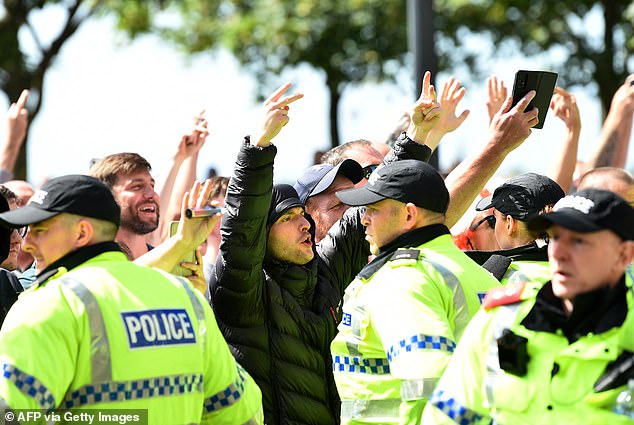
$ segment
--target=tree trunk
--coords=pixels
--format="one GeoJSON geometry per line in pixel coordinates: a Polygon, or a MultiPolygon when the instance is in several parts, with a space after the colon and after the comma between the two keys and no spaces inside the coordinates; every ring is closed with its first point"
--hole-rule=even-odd
{"type": "Polygon", "coordinates": [[[595,80],[598,84],[599,97],[602,108],[603,118],[607,115],[613,95],[623,82],[626,75],[622,69],[619,73],[615,68],[614,35],[614,30],[615,26],[618,21],[618,16],[621,8],[611,0],[603,0],[604,31],[604,50],[601,55],[601,59],[597,64],[597,68],[595,72],[595,80]]]}
{"type": "Polygon", "coordinates": [[[331,145],[331,149],[339,145],[338,117],[339,103],[341,97],[338,89],[339,83],[327,83],[330,96],[329,121],[330,129],[331,145]]]}

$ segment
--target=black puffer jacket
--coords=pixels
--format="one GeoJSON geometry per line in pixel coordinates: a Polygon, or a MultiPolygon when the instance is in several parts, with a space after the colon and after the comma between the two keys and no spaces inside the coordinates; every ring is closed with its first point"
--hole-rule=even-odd
{"type": "MultiPolygon", "coordinates": [[[[265,418],[267,425],[288,424],[322,425],[339,423],[339,402],[332,373],[330,344],[336,333],[341,316],[340,309],[343,291],[367,261],[369,250],[361,223],[361,209],[349,209],[316,249],[315,259],[303,266],[279,262],[265,255],[268,234],[267,221],[271,198],[275,147],[259,148],[250,145],[247,138],[239,153],[233,176],[230,181],[225,200],[226,211],[221,226],[222,238],[214,274],[211,278],[211,299],[218,323],[235,357],[255,380],[262,390],[265,418]]],[[[429,159],[430,150],[404,138],[395,149],[399,158],[429,159]]]]}

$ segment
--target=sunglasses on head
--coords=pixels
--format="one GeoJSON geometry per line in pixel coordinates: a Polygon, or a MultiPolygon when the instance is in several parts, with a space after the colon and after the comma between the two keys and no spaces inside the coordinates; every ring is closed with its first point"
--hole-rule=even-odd
{"type": "Polygon", "coordinates": [[[362,168],[363,177],[368,180],[373,171],[377,168],[379,164],[373,164],[362,168]]]}
{"type": "Polygon", "coordinates": [[[486,216],[471,226],[471,230],[473,231],[477,229],[482,223],[487,222],[491,229],[495,229],[496,219],[495,215],[491,214],[486,216]]]}

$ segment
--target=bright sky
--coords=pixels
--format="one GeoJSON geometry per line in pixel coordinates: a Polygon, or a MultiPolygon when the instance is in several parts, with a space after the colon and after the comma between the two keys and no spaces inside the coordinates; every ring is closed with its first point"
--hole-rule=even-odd
{"type": "MultiPolygon", "coordinates": [[[[165,172],[182,133],[188,130],[192,115],[205,108],[211,134],[201,152],[198,164],[200,178],[213,165],[221,175],[230,175],[238,146],[259,120],[258,107],[255,102],[255,81],[240,69],[227,53],[209,54],[186,58],[168,44],[154,37],[146,36],[128,44],[124,37],[114,32],[112,19],[102,18],[86,23],[64,47],[54,66],[47,75],[43,108],[31,128],[28,156],[29,166],[28,180],[37,185],[45,178],[71,173],[85,173],[91,159],[122,151],[137,151],[151,162],[157,176],[165,172]]],[[[306,97],[292,105],[289,123],[275,141],[278,148],[275,171],[276,181],[291,183],[307,167],[311,165],[314,151],[328,149],[327,95],[322,75],[305,67],[285,75],[306,97]]],[[[346,90],[341,103],[340,132],[344,141],[361,138],[383,141],[402,113],[414,99],[412,78],[404,78],[397,84],[367,84],[346,90]]],[[[472,111],[464,125],[441,141],[441,168],[481,147],[486,139],[488,119],[484,102],[486,94],[484,84],[469,86],[461,106],[472,111]]],[[[500,171],[505,174],[528,171],[546,173],[554,150],[563,139],[564,126],[550,113],[543,130],[535,130],[525,144],[510,155],[500,171]]],[[[576,91],[583,123],[579,158],[586,159],[599,132],[601,121],[598,102],[591,94],[576,91]]],[[[497,75],[511,88],[516,69],[540,69],[539,64],[519,59],[495,63],[497,75]]],[[[39,15],[33,25],[53,33],[61,17],[54,12],[39,15]]],[[[448,75],[441,73],[437,79],[437,91],[448,75]]],[[[0,108],[7,110],[7,98],[0,100],[0,108]]],[[[633,155],[629,155],[628,168],[633,168],[633,155]]]]}

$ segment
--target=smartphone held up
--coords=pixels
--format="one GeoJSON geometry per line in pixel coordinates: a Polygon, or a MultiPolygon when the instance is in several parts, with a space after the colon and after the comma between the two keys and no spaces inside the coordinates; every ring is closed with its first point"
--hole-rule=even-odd
{"type": "Polygon", "coordinates": [[[515,79],[513,89],[513,107],[531,90],[535,90],[536,94],[527,107],[525,111],[529,111],[535,107],[538,107],[538,122],[533,128],[542,129],[544,124],[549,107],[551,99],[553,95],[558,75],[557,73],[545,71],[538,71],[518,70],[515,75],[515,79]]]}

